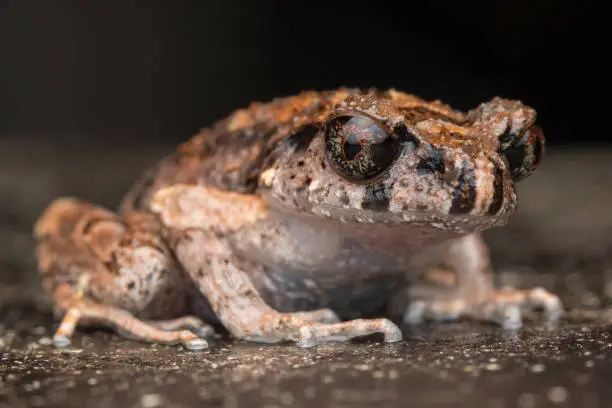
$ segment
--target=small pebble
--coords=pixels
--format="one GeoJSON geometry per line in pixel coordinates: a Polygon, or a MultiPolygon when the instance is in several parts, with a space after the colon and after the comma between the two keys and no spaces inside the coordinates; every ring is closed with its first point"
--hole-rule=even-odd
{"type": "Polygon", "coordinates": [[[308,399],[314,399],[316,396],[316,388],[311,386],[307,387],[306,387],[303,392],[305,397],[308,399]]]}
{"type": "Polygon", "coordinates": [[[359,371],[367,371],[372,369],[372,366],[367,364],[360,364],[355,366],[355,369],[359,371]]]}
{"type": "Polygon", "coordinates": [[[567,400],[568,394],[566,388],[565,388],[561,386],[556,386],[549,389],[548,394],[548,398],[551,402],[556,403],[563,403],[567,400]]]}
{"type": "Polygon", "coordinates": [[[328,384],[333,382],[333,378],[331,376],[327,375],[323,377],[322,380],[323,383],[328,384]]]}
{"type": "Polygon", "coordinates": [[[146,394],[141,397],[140,402],[143,408],[152,408],[156,407],[161,406],[163,402],[163,398],[161,395],[157,394],[146,394]]]}
{"type": "Polygon", "coordinates": [[[529,393],[524,393],[519,396],[517,400],[517,406],[520,408],[534,408],[536,405],[536,399],[534,395],[529,393]]]}
{"type": "Polygon", "coordinates": [[[294,399],[293,395],[289,392],[283,392],[279,397],[280,402],[284,405],[287,406],[293,405],[294,401],[294,399]]]}
{"type": "Polygon", "coordinates": [[[534,365],[530,367],[530,371],[536,373],[540,373],[544,371],[545,371],[546,368],[544,364],[534,364],[534,365]]]}
{"type": "Polygon", "coordinates": [[[45,336],[45,337],[40,338],[38,341],[39,344],[42,345],[47,346],[52,344],[53,343],[51,338],[45,336]]]}
{"type": "Polygon", "coordinates": [[[605,295],[609,298],[612,298],[612,281],[610,281],[606,283],[604,287],[604,291],[605,295]]]}

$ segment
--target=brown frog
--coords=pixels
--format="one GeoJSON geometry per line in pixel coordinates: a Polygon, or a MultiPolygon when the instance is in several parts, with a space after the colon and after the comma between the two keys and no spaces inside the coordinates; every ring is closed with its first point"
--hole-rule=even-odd
{"type": "Polygon", "coordinates": [[[543,155],[544,136],[535,123],[536,112],[521,102],[495,98],[464,114],[438,101],[431,102],[394,90],[339,89],[325,92],[306,92],[239,110],[193,137],[145,174],[126,197],[117,213],[74,198],[61,198],[52,203],[35,225],[38,262],[44,286],[62,320],[53,340],[57,346],[68,345],[76,324],[108,324],[130,338],[162,343],[181,343],[193,350],[208,346],[204,338],[214,332],[210,324],[220,323],[236,338],[260,342],[294,341],[303,346],[379,333],[389,342],[400,341],[403,335],[397,325],[385,317],[402,316],[405,323],[416,324],[426,319],[447,320],[464,316],[512,327],[520,327],[522,306],[543,309],[547,318],[557,319],[563,311],[559,298],[543,289],[495,289],[489,256],[479,232],[505,223],[518,207],[514,183],[532,173],[543,155]]]}

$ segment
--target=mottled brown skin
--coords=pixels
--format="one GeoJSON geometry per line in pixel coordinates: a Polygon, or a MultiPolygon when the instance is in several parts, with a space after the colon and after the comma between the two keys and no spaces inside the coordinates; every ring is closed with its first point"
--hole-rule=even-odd
{"type": "Polygon", "coordinates": [[[191,349],[207,347],[203,337],[213,332],[206,323],[221,323],[234,337],[261,342],[295,341],[304,346],[381,332],[389,342],[401,340],[400,328],[383,316],[388,313],[402,315],[405,323],[457,318],[463,315],[511,326],[521,325],[520,307],[542,307],[552,319],[563,312],[557,297],[541,289],[499,291],[493,287],[490,261],[479,231],[504,224],[516,209],[515,181],[533,172],[540,158],[543,138],[533,127],[535,111],[519,102],[496,98],[467,113],[397,91],[339,89],[331,92],[307,92],[266,103],[256,103],[203,130],[146,173],[127,195],[117,214],[76,199],[65,198],[54,201],[36,223],[37,253],[44,284],[59,314],[65,314],[54,340],[58,346],[68,344],[76,323],[112,325],[125,335],[147,341],[184,344],[191,349]],[[355,134],[360,135],[356,162],[348,151],[355,134]],[[358,118],[347,129],[335,118],[358,118]],[[359,180],[352,179],[368,169],[375,171],[359,180]],[[367,139],[373,128],[379,139],[367,139]]]}

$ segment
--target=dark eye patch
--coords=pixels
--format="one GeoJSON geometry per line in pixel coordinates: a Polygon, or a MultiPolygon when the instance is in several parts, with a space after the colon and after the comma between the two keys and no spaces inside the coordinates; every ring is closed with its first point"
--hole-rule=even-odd
{"type": "Polygon", "coordinates": [[[497,214],[501,208],[503,203],[504,195],[504,185],[503,172],[502,168],[498,164],[493,161],[491,162],[495,167],[493,186],[494,194],[490,205],[488,210],[488,214],[493,215],[497,214]]]}
{"type": "Polygon", "coordinates": [[[394,131],[401,143],[403,143],[405,148],[412,149],[416,149],[419,145],[419,141],[415,135],[411,133],[409,129],[407,128],[405,124],[401,123],[394,127],[394,131]]]}
{"type": "Polygon", "coordinates": [[[453,198],[450,213],[453,214],[464,214],[470,212],[474,206],[476,197],[475,180],[475,172],[472,166],[469,162],[465,161],[464,160],[462,168],[457,180],[457,184],[453,191],[453,198]]]}
{"type": "Polygon", "coordinates": [[[419,163],[417,167],[417,171],[418,175],[435,174],[433,173],[441,174],[445,174],[445,166],[443,152],[441,149],[429,146],[427,150],[426,157],[422,159],[419,163]]]}
{"type": "Polygon", "coordinates": [[[308,148],[320,129],[320,127],[316,125],[312,124],[308,124],[303,126],[294,133],[287,138],[287,143],[293,148],[295,152],[303,152],[308,148]]]}

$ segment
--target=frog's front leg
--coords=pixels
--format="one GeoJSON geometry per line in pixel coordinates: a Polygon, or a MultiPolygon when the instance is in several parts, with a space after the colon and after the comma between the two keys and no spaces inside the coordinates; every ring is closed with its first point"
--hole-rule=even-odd
{"type": "Polygon", "coordinates": [[[398,327],[387,319],[362,319],[333,323],[323,323],[335,319],[335,314],[329,310],[307,311],[297,311],[293,313],[282,313],[267,305],[253,284],[250,277],[263,272],[264,266],[241,256],[234,251],[229,238],[235,232],[243,228],[248,228],[268,216],[265,205],[261,199],[255,196],[222,191],[210,187],[181,185],[168,188],[157,193],[151,204],[153,211],[159,214],[170,233],[169,241],[177,257],[209,302],[217,317],[234,337],[247,340],[263,342],[293,341],[304,347],[327,341],[340,341],[381,332],[387,342],[401,341],[402,335],[398,327]]]}
{"type": "Polygon", "coordinates": [[[420,281],[414,282],[395,299],[393,309],[397,310],[399,304],[408,302],[408,307],[402,307],[404,322],[410,324],[417,324],[425,320],[453,320],[463,316],[499,324],[506,328],[519,328],[522,323],[522,309],[542,309],[549,320],[556,320],[563,314],[562,304],[557,296],[540,287],[522,290],[514,289],[496,289],[493,283],[492,268],[487,248],[479,234],[472,234],[441,246],[424,256],[422,264],[414,266],[419,270],[420,281]]]}
{"type": "Polygon", "coordinates": [[[161,237],[161,226],[153,214],[141,212],[130,212],[121,217],[107,210],[76,199],[64,198],[54,201],[38,220],[35,229],[38,265],[43,278],[43,283],[53,302],[55,311],[65,315],[54,337],[55,346],[68,345],[76,325],[92,323],[111,326],[127,337],[148,341],[172,344],[181,343],[192,350],[206,347],[206,342],[201,337],[211,333],[211,328],[196,317],[186,315],[188,302],[185,290],[185,277],[161,237]]]}

